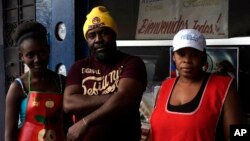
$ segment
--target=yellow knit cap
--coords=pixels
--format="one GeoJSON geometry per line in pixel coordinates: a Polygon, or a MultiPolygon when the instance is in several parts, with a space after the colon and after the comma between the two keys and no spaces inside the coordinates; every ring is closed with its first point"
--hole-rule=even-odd
{"type": "Polygon", "coordinates": [[[98,7],[94,7],[88,15],[86,16],[87,18],[85,22],[83,27],[83,31],[85,39],[86,39],[86,34],[88,30],[93,29],[99,27],[107,27],[111,28],[117,35],[117,26],[115,22],[109,13],[109,11],[105,8],[107,7],[101,6],[96,6],[98,7]]]}

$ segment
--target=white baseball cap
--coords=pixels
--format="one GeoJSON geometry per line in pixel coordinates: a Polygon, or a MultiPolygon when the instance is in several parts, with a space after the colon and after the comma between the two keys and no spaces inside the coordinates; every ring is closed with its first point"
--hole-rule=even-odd
{"type": "Polygon", "coordinates": [[[206,46],[206,41],[204,37],[198,30],[192,29],[182,29],[174,36],[173,41],[173,51],[176,51],[183,48],[190,47],[198,50],[203,52],[206,46]]]}

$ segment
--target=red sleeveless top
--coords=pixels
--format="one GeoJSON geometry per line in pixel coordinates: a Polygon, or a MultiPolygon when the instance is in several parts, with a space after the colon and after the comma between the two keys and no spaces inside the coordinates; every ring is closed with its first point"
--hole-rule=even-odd
{"type": "Polygon", "coordinates": [[[173,90],[176,78],[172,78],[164,81],[159,92],[158,102],[157,100],[156,106],[151,116],[150,122],[151,124],[151,132],[152,136],[151,137],[152,141],[185,141],[183,140],[192,141],[213,141],[215,138],[216,129],[217,125],[228,90],[232,81],[232,78],[223,76],[214,75],[210,75],[197,108],[192,112],[188,113],[174,112],[168,110],[167,105],[169,101],[172,90],[173,90]]]}

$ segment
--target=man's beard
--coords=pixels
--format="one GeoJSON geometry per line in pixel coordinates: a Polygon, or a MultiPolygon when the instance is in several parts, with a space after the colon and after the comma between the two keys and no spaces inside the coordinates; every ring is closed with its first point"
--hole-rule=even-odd
{"type": "Polygon", "coordinates": [[[116,56],[116,52],[117,52],[116,48],[111,48],[109,49],[101,52],[97,52],[94,54],[97,60],[101,61],[99,62],[107,63],[111,63],[116,59],[114,57],[116,56]]]}
{"type": "Polygon", "coordinates": [[[97,60],[103,63],[107,63],[108,64],[112,63],[116,60],[115,57],[116,59],[117,50],[116,46],[116,42],[111,42],[109,43],[105,45],[104,45],[106,49],[102,51],[98,52],[93,52],[93,54],[97,60]],[[108,46],[109,48],[106,47],[108,46]]]}

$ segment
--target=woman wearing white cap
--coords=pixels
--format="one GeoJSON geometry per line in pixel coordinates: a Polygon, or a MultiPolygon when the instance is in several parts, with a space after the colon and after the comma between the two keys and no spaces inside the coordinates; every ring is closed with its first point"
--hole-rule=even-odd
{"type": "Polygon", "coordinates": [[[182,140],[190,141],[213,141],[216,137],[216,131],[218,123],[221,118],[224,129],[225,137],[229,141],[229,128],[231,124],[237,124],[241,122],[241,114],[234,84],[233,78],[229,77],[210,74],[206,72],[202,69],[206,62],[206,42],[204,36],[199,31],[192,29],[183,29],[176,34],[173,40],[173,60],[178,71],[178,77],[165,80],[162,84],[154,111],[151,116],[151,141],[184,141],[182,140]]]}

